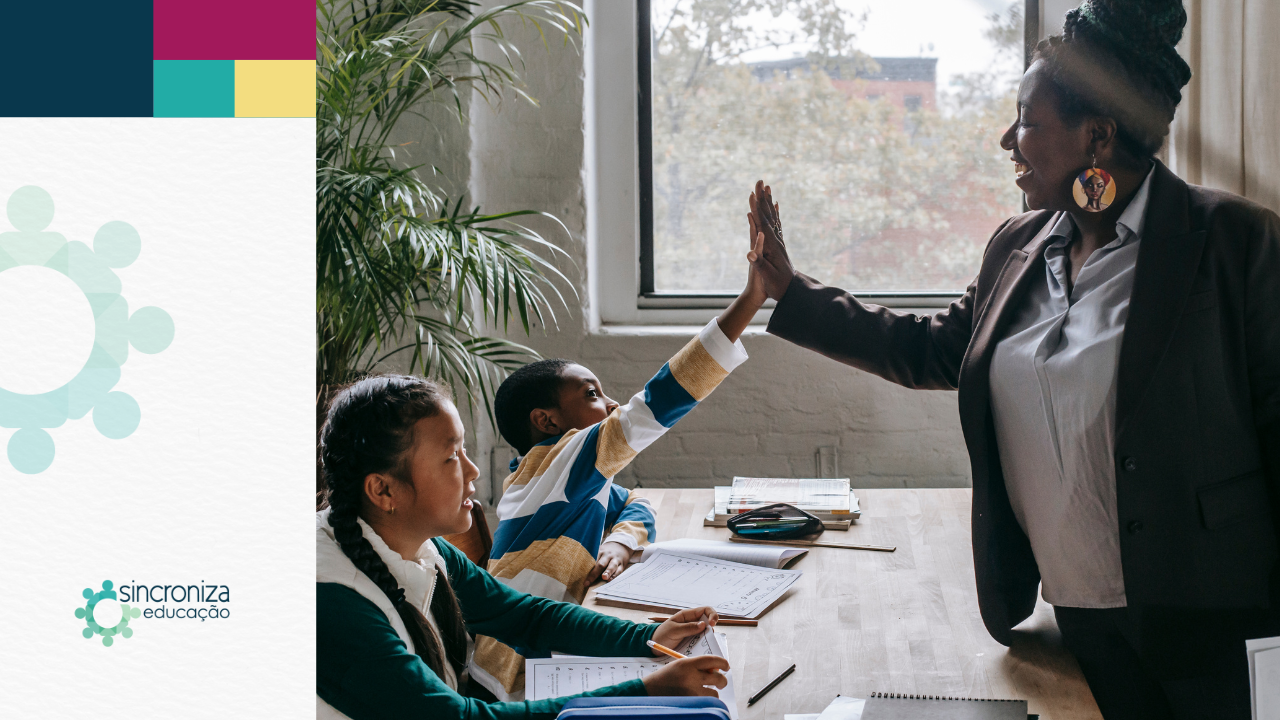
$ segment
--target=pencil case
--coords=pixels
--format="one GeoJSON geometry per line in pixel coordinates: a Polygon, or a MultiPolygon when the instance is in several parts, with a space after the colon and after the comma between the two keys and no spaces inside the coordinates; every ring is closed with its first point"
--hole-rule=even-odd
{"type": "Polygon", "coordinates": [[[709,697],[589,697],[572,699],[566,702],[558,716],[558,720],[636,720],[656,718],[667,720],[730,720],[728,708],[720,699],[709,697]]]}

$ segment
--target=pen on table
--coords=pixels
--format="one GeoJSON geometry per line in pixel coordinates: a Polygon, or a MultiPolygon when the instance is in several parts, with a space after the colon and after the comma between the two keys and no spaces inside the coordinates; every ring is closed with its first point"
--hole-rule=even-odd
{"type": "Polygon", "coordinates": [[[749,699],[747,705],[750,706],[756,702],[796,670],[796,666],[794,663],[758,692],[749,699]]]}
{"type": "Polygon", "coordinates": [[[659,643],[650,640],[645,642],[651,648],[674,659],[685,659],[686,656],[659,643]]]}

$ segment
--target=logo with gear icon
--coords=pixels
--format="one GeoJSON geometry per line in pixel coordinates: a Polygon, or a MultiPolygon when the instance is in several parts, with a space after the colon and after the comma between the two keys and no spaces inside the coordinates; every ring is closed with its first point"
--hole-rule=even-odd
{"type": "Polygon", "coordinates": [[[100,591],[96,592],[91,588],[84,588],[82,595],[87,600],[85,606],[76,608],[74,617],[85,620],[86,626],[82,632],[83,638],[90,639],[96,635],[101,637],[103,645],[109,647],[113,645],[115,637],[130,638],[134,632],[129,626],[130,620],[141,616],[141,610],[119,602],[112,582],[108,580],[102,583],[100,591]]]}
{"type": "MultiPolygon", "coordinates": [[[[0,338],[0,364],[10,367],[0,379],[0,427],[15,429],[7,444],[7,461],[21,473],[38,474],[51,467],[56,446],[49,430],[92,413],[93,426],[109,440],[130,437],[141,421],[141,408],[131,395],[114,390],[131,348],[146,354],[160,353],[172,343],[175,330],[171,316],[159,307],[141,307],[131,313],[115,271],[133,263],[141,253],[141,238],[133,225],[113,220],[98,227],[91,246],[47,230],[54,218],[54,201],[47,191],[31,185],[15,189],[5,206],[12,231],[0,232],[0,305],[21,307],[27,338],[59,337],[61,321],[68,320],[67,333],[71,333],[77,317],[82,318],[83,342],[75,353],[45,353],[25,347],[22,333],[9,333],[9,339],[0,338]],[[49,381],[27,382],[37,374],[50,372],[52,367],[66,373],[49,381]],[[47,296],[56,299],[60,309],[53,311],[39,300],[47,296]],[[84,308],[84,313],[63,312],[62,307],[84,308]]],[[[87,638],[96,631],[109,646],[115,628],[94,629],[92,596],[90,604],[76,613],[88,613],[87,638]]],[[[127,638],[130,631],[121,626],[120,634],[127,638]]]]}

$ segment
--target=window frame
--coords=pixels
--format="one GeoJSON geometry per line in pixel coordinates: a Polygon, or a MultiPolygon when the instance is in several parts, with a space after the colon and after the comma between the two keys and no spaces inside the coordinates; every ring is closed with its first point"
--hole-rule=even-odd
{"type": "MultiPolygon", "coordinates": [[[[735,295],[731,293],[660,292],[656,290],[654,272],[654,229],[652,151],[652,83],[651,0],[635,0],[634,22],[635,92],[635,180],[637,249],[638,261],[634,317],[603,317],[602,321],[619,320],[644,324],[645,315],[658,316],[643,310],[704,310],[725,308],[735,295]]],[[[851,290],[860,299],[883,306],[934,310],[945,307],[960,295],[955,292],[919,291],[886,291],[862,292],[851,290]]],[[[1040,0],[1024,0],[1024,69],[1040,36],[1040,0]]],[[[607,0],[598,0],[593,4],[598,14],[607,0]]],[[[595,29],[603,18],[592,20],[595,29]]],[[[687,315],[701,318],[706,312],[687,315]]]]}

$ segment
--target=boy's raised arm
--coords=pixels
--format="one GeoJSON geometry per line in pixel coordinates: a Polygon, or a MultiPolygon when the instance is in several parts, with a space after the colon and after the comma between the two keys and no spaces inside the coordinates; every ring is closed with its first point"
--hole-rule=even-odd
{"type": "MultiPolygon", "coordinates": [[[[729,373],[747,358],[739,337],[767,298],[763,284],[754,267],[748,264],[748,278],[744,290],[717,319],[710,323],[648,382],[643,390],[615,411],[600,425],[596,467],[606,478],[611,478],[624,467],[642,450],[663,434],[711,392],[729,373]]],[[[746,259],[753,262],[763,250],[765,236],[757,230],[753,214],[748,214],[749,229],[753,242],[746,259]]]]}

